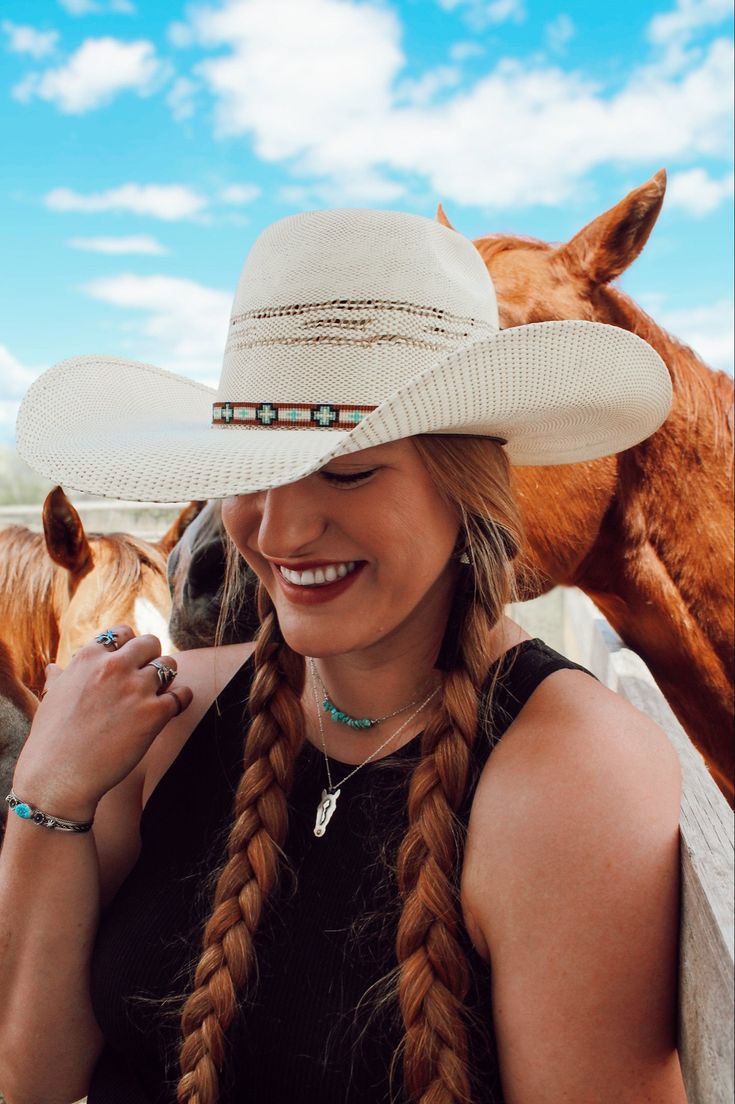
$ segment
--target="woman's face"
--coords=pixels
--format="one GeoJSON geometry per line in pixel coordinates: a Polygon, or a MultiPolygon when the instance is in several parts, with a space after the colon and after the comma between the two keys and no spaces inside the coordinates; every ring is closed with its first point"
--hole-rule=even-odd
{"type": "Polygon", "coordinates": [[[223,523],[233,541],[265,586],[273,602],[284,637],[295,651],[315,657],[361,651],[383,644],[403,652],[404,647],[425,649],[438,646],[450,605],[456,569],[452,556],[460,525],[456,511],[440,497],[410,438],[334,460],[321,470],[300,481],[260,493],[224,499],[222,510],[223,523]]]}

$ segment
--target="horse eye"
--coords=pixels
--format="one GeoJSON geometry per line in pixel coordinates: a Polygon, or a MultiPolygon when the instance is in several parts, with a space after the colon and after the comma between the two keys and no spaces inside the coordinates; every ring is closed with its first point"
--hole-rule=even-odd
{"type": "Polygon", "coordinates": [[[214,542],[197,551],[192,557],[188,577],[188,583],[191,594],[216,593],[222,583],[225,567],[225,553],[221,542],[214,542]]]}

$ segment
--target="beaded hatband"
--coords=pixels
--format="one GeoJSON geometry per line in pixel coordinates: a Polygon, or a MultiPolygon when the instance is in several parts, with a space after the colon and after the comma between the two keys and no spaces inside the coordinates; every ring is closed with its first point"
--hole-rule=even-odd
{"type": "Polygon", "coordinates": [[[373,406],[328,403],[312,404],[265,402],[261,403],[226,401],[213,403],[212,423],[218,426],[238,425],[265,428],[300,428],[351,429],[377,407],[373,406]]]}

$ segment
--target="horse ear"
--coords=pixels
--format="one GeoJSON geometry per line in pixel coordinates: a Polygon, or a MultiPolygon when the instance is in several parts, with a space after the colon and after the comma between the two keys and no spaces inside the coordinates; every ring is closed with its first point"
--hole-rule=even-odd
{"type": "Polygon", "coordinates": [[[207,503],[203,501],[193,501],[183,509],[163,536],[156,542],[156,546],[166,558],[181,538],[185,530],[198,515],[207,503]]]}
{"type": "Polygon", "coordinates": [[[93,561],[93,554],[85,532],[83,524],[75,508],[65,495],[61,487],[57,486],[47,495],[43,508],[43,525],[46,546],[51,559],[74,575],[85,573],[91,568],[93,561]]]}
{"type": "Polygon", "coordinates": [[[646,183],[630,192],[623,200],[588,224],[569,241],[557,249],[557,256],[570,271],[585,278],[593,286],[605,284],[619,276],[637,257],[647,241],[662,206],[666,185],[666,171],[662,168],[646,183]]]}
{"type": "Polygon", "coordinates": [[[436,218],[435,220],[446,227],[453,230],[455,229],[450,222],[445,212],[441,203],[439,203],[437,207],[436,218]]]}

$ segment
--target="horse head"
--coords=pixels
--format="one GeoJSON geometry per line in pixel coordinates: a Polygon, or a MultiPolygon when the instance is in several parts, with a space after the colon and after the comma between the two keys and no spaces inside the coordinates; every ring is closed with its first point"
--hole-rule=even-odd
{"type": "Polygon", "coordinates": [[[65,666],[76,650],[107,625],[124,623],[131,626],[137,635],[152,633],[159,638],[164,653],[172,648],[167,626],[171,603],[166,578],[166,558],[202,505],[196,502],[184,508],[159,542],[150,542],[122,533],[86,534],[80,515],[58,486],[48,494],[43,506],[43,521],[45,546],[49,556],[63,571],[56,573],[55,598],[58,622],[57,662],[65,666]]]}
{"type": "MultiPolygon", "coordinates": [[[[221,519],[221,502],[212,499],[188,528],[170,554],[168,561],[168,579],[172,603],[169,632],[174,645],[181,650],[213,645],[221,608],[226,562],[226,538],[221,519]]],[[[243,601],[229,613],[227,621],[223,626],[223,644],[252,639],[259,621],[255,609],[255,577],[243,560],[242,568],[245,591],[243,601]]]]}

